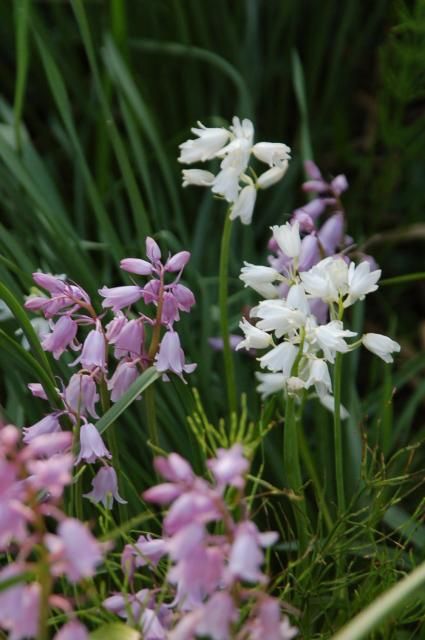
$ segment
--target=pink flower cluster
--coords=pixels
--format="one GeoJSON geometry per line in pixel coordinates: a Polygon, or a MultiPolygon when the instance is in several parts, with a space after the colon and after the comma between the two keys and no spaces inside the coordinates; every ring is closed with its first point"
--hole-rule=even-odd
{"type": "MultiPolygon", "coordinates": [[[[105,462],[112,458],[96,428],[88,419],[98,419],[99,388],[103,386],[103,393],[109,393],[111,402],[117,402],[143,371],[153,364],[166,380],[168,371],[181,376],[195,370],[196,364],[186,364],[178,333],[174,329],[175,322],[179,320],[181,312],[189,312],[195,301],[193,293],[180,282],[183,270],[190,257],[190,252],[183,251],[171,256],[163,264],[159,246],[150,236],[146,240],[147,260],[128,258],[121,260],[121,268],[129,273],[148,278],[144,286],[136,284],[111,288],[104,287],[98,291],[103,298],[102,308],[113,311],[113,318],[104,324],[106,312],[97,313],[87,292],[78,285],[48,274],[33,273],[34,282],[50,295],[33,295],[27,299],[25,306],[29,310],[42,312],[51,324],[51,332],[42,340],[42,347],[57,359],[69,349],[80,353],[70,366],[81,366],[60,393],[64,409],[54,411],[35,424],[25,429],[25,442],[30,443],[37,435],[61,433],[60,417],[66,414],[78,435],[80,452],[74,464],[101,462],[102,466],[93,480],[93,489],[85,496],[96,502],[102,502],[106,508],[111,508],[113,499],[124,503],[118,492],[115,470],[105,462]],[[154,307],[154,314],[131,311],[130,305],[140,301],[146,308],[154,307]],[[81,327],[90,327],[81,343],[78,333],[81,327]],[[173,278],[167,283],[169,274],[173,278]]],[[[48,399],[40,383],[33,383],[29,387],[34,396],[48,399]]]]}
{"type": "MultiPolygon", "coordinates": [[[[18,429],[11,425],[0,426],[0,552],[8,552],[9,564],[0,571],[0,585],[6,581],[11,581],[11,585],[0,592],[0,627],[8,631],[10,640],[38,637],[42,612],[48,607],[62,610],[72,618],[72,604],[68,599],[53,592],[54,578],[65,576],[72,584],[94,575],[96,568],[103,559],[104,545],[98,543],[84,524],[78,520],[66,516],[59,508],[64,488],[72,482],[72,455],[67,452],[71,443],[71,432],[61,432],[36,435],[27,446],[20,447],[21,436],[18,429]]],[[[55,640],[65,640],[69,638],[89,638],[85,628],[76,621],[72,620],[55,636],[55,640]],[[79,631],[79,635],[68,635],[73,629],[79,631]]]]}
{"type": "Polygon", "coordinates": [[[143,497],[148,501],[169,507],[164,519],[164,538],[140,536],[136,543],[125,547],[122,556],[122,566],[130,585],[134,585],[136,570],[146,567],[153,571],[162,557],[168,557],[170,564],[166,578],[174,597],[169,604],[156,602],[155,591],[142,590],[125,594],[114,594],[103,603],[106,608],[136,625],[142,630],[145,640],[193,640],[199,636],[207,636],[213,640],[229,640],[233,638],[248,640],[290,640],[298,633],[281,614],[280,601],[266,593],[268,579],[261,568],[264,562],[264,549],[269,547],[278,539],[275,532],[261,533],[250,518],[243,492],[249,464],[239,444],[227,450],[219,449],[216,457],[207,462],[213,481],[209,482],[195,475],[189,463],[176,453],[155,459],[155,469],[167,481],[147,490],[143,497]],[[225,501],[231,487],[231,507],[225,501]]]}

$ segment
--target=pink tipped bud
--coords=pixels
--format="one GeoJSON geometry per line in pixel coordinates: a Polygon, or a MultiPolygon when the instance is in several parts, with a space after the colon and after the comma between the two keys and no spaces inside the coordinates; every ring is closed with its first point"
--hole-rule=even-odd
{"type": "Polygon", "coordinates": [[[161,251],[158,245],[154,239],[150,237],[146,237],[146,254],[149,260],[154,264],[160,261],[161,257],[161,251]]]}
{"type": "Polygon", "coordinates": [[[148,262],[144,260],[135,258],[128,258],[121,260],[120,265],[121,269],[130,273],[144,276],[151,275],[152,271],[152,265],[148,262]]]}
{"type": "Polygon", "coordinates": [[[169,272],[176,272],[182,270],[185,266],[189,260],[191,255],[189,251],[181,251],[170,258],[167,262],[165,266],[165,270],[169,272]]]}
{"type": "Polygon", "coordinates": [[[52,294],[62,293],[66,287],[66,283],[58,277],[52,275],[39,272],[32,273],[34,282],[40,287],[48,291],[52,294]]]}

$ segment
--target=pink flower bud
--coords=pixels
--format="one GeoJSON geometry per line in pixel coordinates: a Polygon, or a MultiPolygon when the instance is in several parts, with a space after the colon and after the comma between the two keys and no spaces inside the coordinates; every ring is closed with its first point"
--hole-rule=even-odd
{"type": "Polygon", "coordinates": [[[145,276],[151,275],[152,271],[152,265],[148,262],[144,260],[135,258],[128,258],[121,260],[120,265],[121,269],[134,274],[145,276]]]}
{"type": "Polygon", "coordinates": [[[27,386],[28,388],[31,392],[34,397],[37,397],[42,399],[47,400],[48,398],[44,390],[44,389],[40,383],[29,383],[27,386]]]}
{"type": "Polygon", "coordinates": [[[48,291],[52,294],[62,293],[66,287],[66,283],[61,279],[57,277],[52,275],[39,272],[34,272],[32,275],[35,283],[40,287],[48,291]]]}
{"type": "Polygon", "coordinates": [[[181,251],[170,258],[165,265],[165,270],[169,272],[177,272],[183,269],[189,260],[191,255],[189,251],[181,251]]]}
{"type": "Polygon", "coordinates": [[[150,237],[146,237],[146,254],[148,258],[154,265],[160,261],[161,257],[161,251],[158,245],[154,239],[150,237]]]}

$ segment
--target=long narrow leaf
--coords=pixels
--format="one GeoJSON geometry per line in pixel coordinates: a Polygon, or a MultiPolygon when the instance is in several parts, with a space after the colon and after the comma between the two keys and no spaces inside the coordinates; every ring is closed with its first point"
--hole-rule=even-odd
{"type": "Polygon", "coordinates": [[[96,427],[101,434],[128,408],[128,407],[132,402],[136,400],[139,395],[154,382],[159,378],[160,374],[152,367],[143,372],[140,377],[136,379],[127,391],[102,417],[96,424],[96,427]]]}

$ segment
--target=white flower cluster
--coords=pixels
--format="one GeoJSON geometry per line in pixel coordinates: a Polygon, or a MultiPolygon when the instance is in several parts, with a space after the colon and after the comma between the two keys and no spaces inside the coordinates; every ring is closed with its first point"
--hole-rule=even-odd
{"type": "MultiPolygon", "coordinates": [[[[309,270],[300,272],[298,268],[301,246],[298,223],[272,227],[274,239],[283,253],[291,260],[285,277],[271,267],[257,266],[245,263],[240,276],[244,283],[266,297],[250,313],[251,317],[257,319],[255,326],[245,319],[239,324],[245,336],[236,349],[269,349],[259,358],[260,366],[269,372],[257,374],[260,384],[258,389],[264,397],[284,389],[289,393],[295,393],[312,387],[324,406],[333,409],[332,385],[328,363],[334,363],[336,354],[348,352],[362,344],[369,350],[387,362],[392,362],[392,353],[400,350],[399,344],[384,335],[368,333],[352,343],[347,343],[346,338],[352,338],[358,334],[344,328],[342,320],[344,310],[377,289],[381,270],[371,270],[368,262],[364,261],[357,265],[340,256],[328,257],[320,261],[309,270]],[[319,299],[329,306],[330,322],[319,324],[313,312],[314,305],[319,299]],[[277,282],[283,283],[289,288],[285,299],[279,298],[277,282]]],[[[340,416],[347,415],[343,408],[340,416]]]]}
{"type": "Polygon", "coordinates": [[[179,146],[181,153],[178,159],[182,164],[192,164],[198,162],[203,162],[217,158],[221,159],[220,171],[215,175],[209,171],[194,169],[183,170],[183,188],[189,185],[211,187],[212,192],[224,198],[231,206],[230,219],[240,218],[243,224],[250,224],[255,204],[258,189],[266,189],[281,180],[286,172],[290,155],[290,148],[282,143],[261,142],[254,145],[254,128],[251,120],[234,117],[230,128],[208,128],[198,122],[199,127],[191,130],[198,138],[188,140],[179,146]],[[251,154],[270,167],[257,178],[251,169],[252,175],[248,175],[251,154]]]}

